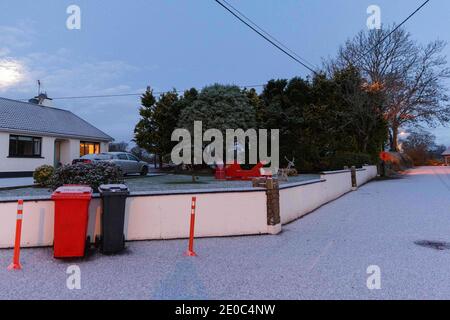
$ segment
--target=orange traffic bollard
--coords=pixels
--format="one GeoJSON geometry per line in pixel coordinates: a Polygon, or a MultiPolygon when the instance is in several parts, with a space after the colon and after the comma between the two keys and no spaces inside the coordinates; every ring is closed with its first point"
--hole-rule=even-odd
{"type": "Polygon", "coordinates": [[[15,244],[14,251],[14,255],[12,264],[8,267],[8,270],[18,270],[22,269],[22,267],[20,263],[20,256],[21,234],[22,225],[23,213],[23,205],[24,201],[22,200],[18,200],[17,216],[16,225],[15,244]]]}
{"type": "Polygon", "coordinates": [[[186,253],[187,256],[197,256],[197,255],[194,251],[194,239],[195,221],[195,217],[196,201],[196,197],[192,197],[191,211],[190,228],[189,247],[187,252],[186,253]]]}

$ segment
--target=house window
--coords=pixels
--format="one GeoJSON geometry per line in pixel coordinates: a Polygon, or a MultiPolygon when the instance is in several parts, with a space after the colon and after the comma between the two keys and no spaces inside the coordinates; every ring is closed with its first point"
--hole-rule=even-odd
{"type": "Polygon", "coordinates": [[[100,145],[99,143],[87,142],[80,142],[80,155],[81,157],[88,154],[99,154],[100,152],[100,145]]]}
{"type": "Polygon", "coordinates": [[[42,139],[43,138],[24,136],[10,135],[9,148],[9,157],[41,157],[42,139]]]}

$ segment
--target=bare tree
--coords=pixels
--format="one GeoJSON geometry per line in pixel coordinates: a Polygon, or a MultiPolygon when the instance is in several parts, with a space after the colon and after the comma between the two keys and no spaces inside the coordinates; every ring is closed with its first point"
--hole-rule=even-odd
{"type": "Polygon", "coordinates": [[[450,78],[450,70],[447,65],[446,57],[442,53],[447,44],[442,41],[434,41],[425,46],[417,44],[405,29],[400,28],[391,33],[395,25],[378,30],[362,31],[340,48],[337,58],[329,63],[327,67],[330,72],[351,66],[358,68],[362,76],[367,82],[367,86],[373,90],[380,90],[386,98],[386,102],[379,108],[389,125],[390,146],[393,151],[398,151],[398,136],[399,128],[403,126],[425,123],[431,126],[438,124],[446,124],[450,119],[450,108],[445,81],[450,78]]]}
{"type": "Polygon", "coordinates": [[[434,158],[440,158],[440,156],[445,150],[445,146],[442,151],[442,147],[436,144],[436,137],[432,134],[422,129],[419,128],[414,131],[403,141],[402,146],[404,151],[413,161],[415,165],[428,165],[430,160],[434,158]]]}

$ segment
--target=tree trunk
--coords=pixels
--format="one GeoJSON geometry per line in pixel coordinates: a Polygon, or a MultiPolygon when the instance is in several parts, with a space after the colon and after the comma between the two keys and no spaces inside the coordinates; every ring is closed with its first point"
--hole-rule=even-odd
{"type": "Polygon", "coordinates": [[[364,135],[364,138],[362,139],[361,150],[363,153],[367,153],[367,149],[369,144],[369,137],[368,135],[364,135]]]}
{"type": "Polygon", "coordinates": [[[391,130],[392,130],[391,148],[391,151],[396,152],[398,152],[398,131],[399,129],[397,125],[393,125],[391,130]]]}
{"type": "Polygon", "coordinates": [[[159,168],[162,169],[163,167],[163,160],[161,155],[158,155],[159,161],[159,168]]]}

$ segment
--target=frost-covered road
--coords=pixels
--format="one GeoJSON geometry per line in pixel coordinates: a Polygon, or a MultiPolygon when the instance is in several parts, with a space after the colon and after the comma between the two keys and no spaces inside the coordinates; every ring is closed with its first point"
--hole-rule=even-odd
{"type": "Polygon", "coordinates": [[[450,168],[417,168],[401,179],[373,182],[323,207],[304,218],[284,227],[282,235],[197,240],[196,244],[197,258],[183,257],[186,244],[184,240],[129,243],[127,253],[112,258],[94,254],[85,261],[64,262],[52,260],[52,249],[32,249],[22,251],[24,270],[20,272],[7,272],[6,268],[12,255],[12,250],[0,250],[0,298],[35,299],[113,299],[322,299],[406,299],[439,298],[450,299],[450,248],[445,249],[445,242],[439,250],[418,245],[417,241],[433,241],[450,242],[450,168]],[[66,269],[72,263],[81,267],[81,290],[68,290],[66,286],[66,269]],[[367,267],[375,264],[381,268],[381,290],[371,290],[366,287],[367,267]]]}

